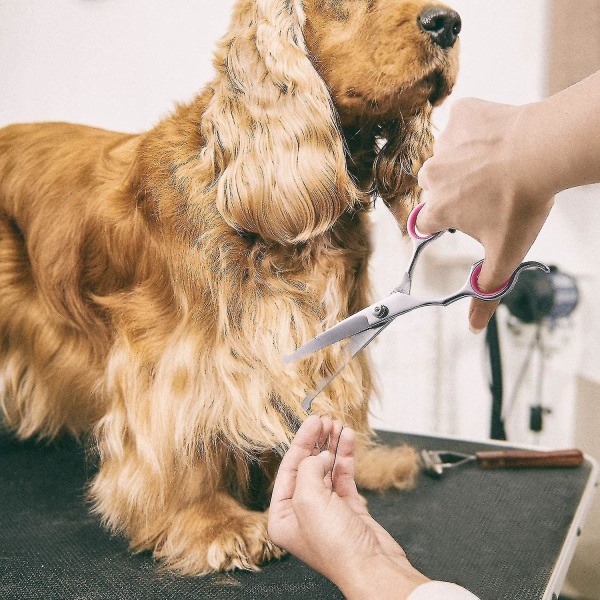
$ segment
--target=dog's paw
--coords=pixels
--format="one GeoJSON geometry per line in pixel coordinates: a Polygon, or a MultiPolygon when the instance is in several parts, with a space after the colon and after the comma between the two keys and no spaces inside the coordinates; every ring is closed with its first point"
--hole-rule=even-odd
{"type": "Polygon", "coordinates": [[[267,534],[267,518],[266,513],[255,513],[249,512],[245,515],[234,519],[219,531],[217,536],[209,545],[207,553],[208,564],[211,570],[226,571],[235,569],[258,570],[258,566],[274,558],[281,558],[286,552],[272,543],[267,534]]]}
{"type": "Polygon", "coordinates": [[[177,515],[163,542],[155,549],[154,555],[169,569],[185,575],[201,575],[213,572],[231,571],[236,569],[257,571],[260,565],[283,556],[285,551],[272,543],[267,534],[267,514],[240,509],[234,514],[214,514],[208,515],[190,510],[177,515]]]}
{"type": "Polygon", "coordinates": [[[419,469],[419,457],[415,449],[409,446],[379,446],[363,447],[357,451],[356,460],[356,480],[358,487],[370,490],[382,490],[391,488],[406,489],[414,486],[419,469]]]}

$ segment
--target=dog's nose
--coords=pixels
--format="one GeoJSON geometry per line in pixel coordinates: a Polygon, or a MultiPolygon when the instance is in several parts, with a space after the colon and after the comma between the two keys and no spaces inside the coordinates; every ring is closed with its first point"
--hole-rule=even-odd
{"type": "Polygon", "coordinates": [[[433,6],[424,10],[417,19],[417,21],[421,29],[430,35],[432,41],[437,45],[444,49],[453,46],[461,30],[462,25],[460,15],[451,9],[437,6],[433,6]]]}

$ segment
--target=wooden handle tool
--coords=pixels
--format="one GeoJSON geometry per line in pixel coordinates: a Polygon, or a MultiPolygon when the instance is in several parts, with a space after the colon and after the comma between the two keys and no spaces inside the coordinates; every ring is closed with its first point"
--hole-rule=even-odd
{"type": "Polygon", "coordinates": [[[566,450],[548,451],[523,450],[485,451],[479,452],[473,455],[449,451],[422,450],[420,454],[423,468],[426,473],[434,477],[441,477],[446,470],[455,468],[474,461],[483,469],[514,468],[563,467],[576,467],[582,465],[585,457],[580,449],[566,449],[566,450]]]}
{"type": "Polygon", "coordinates": [[[491,451],[479,452],[475,454],[476,461],[481,468],[489,469],[502,468],[556,467],[576,467],[583,464],[584,458],[582,451],[577,449],[566,449],[568,450],[546,451],[512,450],[502,451],[491,451]]]}

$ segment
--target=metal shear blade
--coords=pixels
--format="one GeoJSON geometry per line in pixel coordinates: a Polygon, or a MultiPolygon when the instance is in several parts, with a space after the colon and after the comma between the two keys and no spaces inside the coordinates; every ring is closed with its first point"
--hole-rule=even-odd
{"type": "Polygon", "coordinates": [[[347,361],[334,373],[320,382],[312,393],[306,396],[302,405],[305,410],[309,409],[313,399],[337,376],[354,356],[363,349],[398,316],[424,306],[446,306],[465,297],[473,297],[488,301],[499,300],[511,291],[523,270],[537,268],[549,273],[548,267],[542,263],[531,261],[520,264],[510,278],[501,288],[491,293],[485,293],[478,288],[477,280],[483,264],[483,260],[476,262],[472,267],[466,282],[462,288],[445,297],[434,299],[419,298],[410,295],[413,272],[420,254],[426,245],[439,238],[445,232],[439,232],[429,236],[422,236],[416,229],[416,217],[425,204],[419,204],[409,215],[407,226],[408,232],[413,241],[413,251],[406,271],[400,285],[393,290],[392,294],[349,317],[312,339],[290,355],[283,358],[286,363],[302,359],[334,343],[349,338],[347,361]]]}
{"type": "Polygon", "coordinates": [[[283,357],[286,364],[306,357],[321,349],[341,340],[351,337],[370,329],[372,327],[367,318],[359,313],[357,313],[317,336],[290,355],[283,357]]]}
{"type": "Polygon", "coordinates": [[[308,411],[310,408],[313,400],[347,365],[353,357],[361,351],[392,322],[389,321],[375,329],[370,329],[354,335],[349,342],[348,346],[346,347],[347,357],[346,361],[331,375],[321,380],[313,391],[305,397],[302,403],[303,410],[308,411]]]}

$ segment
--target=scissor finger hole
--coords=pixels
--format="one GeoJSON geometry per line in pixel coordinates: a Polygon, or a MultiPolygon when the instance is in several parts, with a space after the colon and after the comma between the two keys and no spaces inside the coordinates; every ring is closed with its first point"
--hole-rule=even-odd
{"type": "Polygon", "coordinates": [[[432,238],[438,234],[436,233],[429,235],[425,235],[418,231],[416,226],[416,222],[418,215],[422,209],[425,205],[425,203],[421,203],[414,208],[409,215],[407,222],[407,230],[409,234],[413,239],[421,241],[428,240],[432,238]]]}
{"type": "Polygon", "coordinates": [[[485,292],[480,289],[478,283],[478,279],[483,266],[483,260],[476,265],[471,274],[470,283],[472,288],[476,295],[482,299],[496,299],[498,296],[503,294],[510,286],[512,281],[512,277],[507,280],[500,288],[492,292],[485,292]]]}

